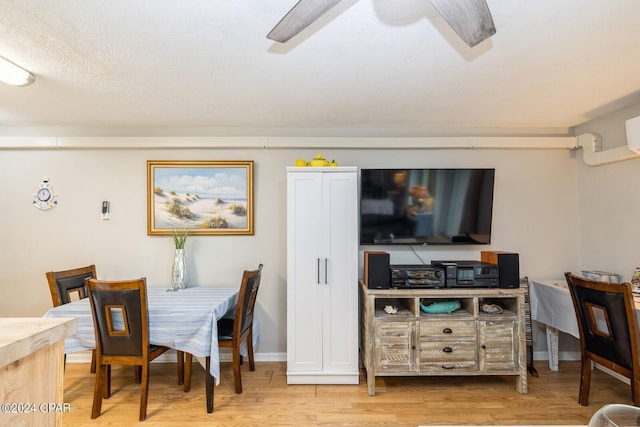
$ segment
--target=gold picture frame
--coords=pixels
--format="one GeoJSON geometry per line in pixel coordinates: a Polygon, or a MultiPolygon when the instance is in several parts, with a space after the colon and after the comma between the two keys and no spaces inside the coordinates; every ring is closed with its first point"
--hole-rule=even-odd
{"type": "Polygon", "coordinates": [[[254,214],[253,179],[253,161],[210,161],[200,160],[182,161],[148,160],[147,165],[147,235],[171,235],[175,229],[188,229],[190,235],[253,235],[254,214]]]}

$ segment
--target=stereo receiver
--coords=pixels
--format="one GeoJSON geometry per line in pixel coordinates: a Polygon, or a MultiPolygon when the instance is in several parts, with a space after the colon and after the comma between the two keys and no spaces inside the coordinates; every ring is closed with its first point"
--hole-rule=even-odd
{"type": "Polygon", "coordinates": [[[495,288],[499,287],[499,275],[498,266],[478,261],[432,261],[432,265],[438,267],[442,268],[445,273],[445,282],[447,288],[495,288]]]}
{"type": "Polygon", "coordinates": [[[408,289],[419,288],[445,288],[445,277],[443,268],[430,265],[391,265],[391,286],[394,288],[408,289]]]}

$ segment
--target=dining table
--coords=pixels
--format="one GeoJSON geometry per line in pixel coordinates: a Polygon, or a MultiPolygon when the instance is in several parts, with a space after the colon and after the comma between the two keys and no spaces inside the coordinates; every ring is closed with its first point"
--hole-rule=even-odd
{"type": "MultiPolygon", "coordinates": [[[[535,279],[530,282],[530,303],[532,320],[544,325],[546,333],[549,365],[550,370],[558,372],[558,352],[560,331],[579,339],[580,337],[576,314],[566,280],[562,279],[535,279]]],[[[640,322],[640,295],[634,293],[634,299],[637,317],[640,322]]]]}
{"type": "Polygon", "coordinates": [[[531,316],[532,320],[542,324],[545,328],[547,342],[548,360],[550,370],[554,371],[558,371],[558,349],[560,336],[560,332],[566,333],[579,339],[580,338],[575,310],[565,278],[562,279],[554,279],[532,280],[530,283],[530,298],[531,316]]]}
{"type": "MultiPolygon", "coordinates": [[[[161,287],[147,286],[147,301],[149,332],[149,340],[151,344],[168,347],[180,352],[187,352],[195,356],[204,367],[204,360],[209,357],[209,372],[207,372],[206,390],[207,412],[213,412],[213,387],[220,382],[220,364],[217,322],[224,317],[233,317],[238,297],[239,287],[209,287],[203,286],[189,287],[175,291],[161,287]]],[[[77,332],[65,339],[64,354],[95,349],[95,331],[89,299],[84,298],[70,303],[51,308],[43,316],[49,318],[77,318],[77,332]]],[[[254,330],[253,334],[254,348],[257,343],[259,331],[254,318],[254,330]]],[[[241,349],[241,354],[247,355],[246,343],[241,349]]]]}

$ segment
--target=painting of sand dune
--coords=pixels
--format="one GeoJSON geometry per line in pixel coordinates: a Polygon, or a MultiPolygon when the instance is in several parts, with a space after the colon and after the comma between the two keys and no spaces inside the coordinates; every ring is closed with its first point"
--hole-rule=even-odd
{"type": "Polygon", "coordinates": [[[148,161],[148,234],[171,234],[172,230],[179,228],[187,228],[191,234],[253,234],[253,161],[148,161]]]}

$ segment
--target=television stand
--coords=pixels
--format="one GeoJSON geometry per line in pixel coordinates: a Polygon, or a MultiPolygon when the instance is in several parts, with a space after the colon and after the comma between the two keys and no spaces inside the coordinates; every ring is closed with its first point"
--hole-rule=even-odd
{"type": "Polygon", "coordinates": [[[379,376],[438,376],[511,375],[516,377],[515,386],[516,392],[527,394],[527,374],[525,320],[525,288],[506,289],[501,288],[481,289],[369,289],[360,281],[360,350],[367,377],[368,395],[375,396],[375,378],[379,376]],[[458,300],[461,308],[451,313],[431,314],[421,311],[421,304],[426,307],[431,303],[458,300]],[[394,315],[384,310],[387,305],[398,309],[394,315]],[[501,313],[496,312],[495,306],[501,307],[501,313]]]}

